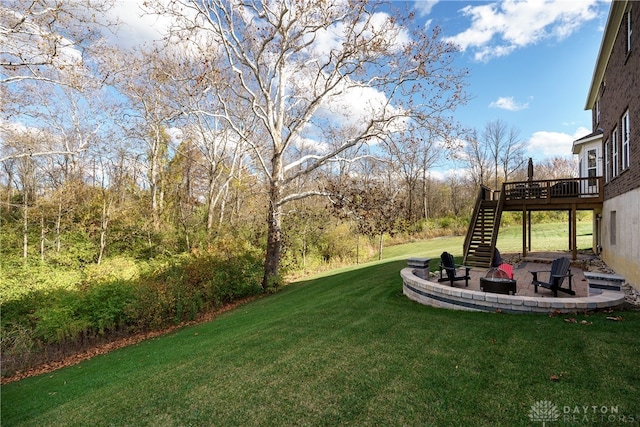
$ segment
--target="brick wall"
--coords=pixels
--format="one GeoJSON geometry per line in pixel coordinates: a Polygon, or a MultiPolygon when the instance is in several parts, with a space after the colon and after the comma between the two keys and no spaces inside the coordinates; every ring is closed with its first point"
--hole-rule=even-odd
{"type": "Polygon", "coordinates": [[[617,127],[619,150],[618,149],[619,175],[604,186],[604,199],[607,200],[631,190],[640,187],[640,2],[632,2],[632,15],[633,37],[631,51],[627,54],[627,25],[626,12],[621,25],[604,75],[604,84],[601,88],[600,107],[600,123],[596,123],[595,107],[592,115],[594,124],[593,129],[600,127],[604,130],[603,143],[610,140],[609,149],[609,158],[611,163],[613,158],[611,152],[612,130],[617,127]],[[630,116],[630,167],[622,172],[622,128],[621,123],[622,117],[628,108],[630,116]]]}

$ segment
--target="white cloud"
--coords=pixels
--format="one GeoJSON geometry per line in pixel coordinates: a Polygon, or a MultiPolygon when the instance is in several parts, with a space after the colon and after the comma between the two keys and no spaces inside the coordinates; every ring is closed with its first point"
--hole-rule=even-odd
{"type": "Polygon", "coordinates": [[[573,135],[559,132],[539,131],[534,133],[528,142],[528,149],[530,153],[535,153],[537,157],[567,157],[572,155],[572,146],[574,141],[590,133],[587,128],[581,127],[575,131],[573,135]]]}
{"type": "Polygon", "coordinates": [[[519,111],[528,108],[529,104],[528,102],[524,103],[519,103],[515,101],[513,97],[500,97],[495,101],[491,102],[489,105],[490,108],[495,108],[504,109],[510,111],[519,111]]]}
{"type": "Polygon", "coordinates": [[[581,138],[591,133],[591,130],[587,128],[583,127],[579,127],[574,133],[573,135],[573,139],[576,140],[581,138]]]}
{"type": "Polygon", "coordinates": [[[110,41],[124,48],[132,48],[137,46],[151,44],[162,39],[173,22],[171,17],[153,14],[149,8],[144,6],[144,0],[117,0],[109,11],[109,18],[118,20],[119,24],[115,34],[109,35],[110,41]]]}
{"type": "Polygon", "coordinates": [[[568,1],[564,0],[527,0],[521,1],[512,0],[481,5],[469,5],[461,9],[461,13],[471,18],[471,26],[464,31],[452,37],[446,39],[460,46],[463,51],[474,50],[474,58],[479,61],[487,61],[493,58],[507,55],[517,49],[533,44],[546,39],[554,39],[561,40],[570,35],[584,24],[597,16],[597,0],[568,1]]]}
{"type": "Polygon", "coordinates": [[[418,14],[422,16],[426,16],[429,15],[432,9],[440,0],[416,0],[415,3],[415,8],[418,12],[418,14]]]}

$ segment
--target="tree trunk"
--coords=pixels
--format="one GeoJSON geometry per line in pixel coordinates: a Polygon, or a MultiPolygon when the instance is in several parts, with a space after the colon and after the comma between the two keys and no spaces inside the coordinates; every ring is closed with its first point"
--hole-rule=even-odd
{"type": "Polygon", "coordinates": [[[423,219],[427,220],[428,216],[428,210],[427,193],[426,172],[425,168],[423,168],[422,175],[422,197],[423,219]]]}
{"type": "Polygon", "coordinates": [[[45,246],[46,235],[45,228],[44,215],[44,211],[41,215],[41,219],[40,224],[41,228],[40,243],[40,257],[42,262],[44,262],[45,246]]]}
{"type": "Polygon", "coordinates": [[[153,231],[158,232],[160,228],[159,201],[159,181],[157,169],[157,156],[154,154],[152,154],[152,163],[150,166],[151,169],[150,174],[150,182],[151,204],[152,217],[153,231]]]}
{"type": "Polygon", "coordinates": [[[101,261],[103,258],[106,247],[106,240],[109,222],[110,216],[111,199],[107,200],[107,196],[103,194],[103,202],[101,220],[100,244],[99,249],[99,256],[96,264],[101,264],[101,261]]]}
{"type": "Polygon", "coordinates": [[[210,174],[208,183],[207,198],[207,209],[206,226],[207,234],[210,234],[213,228],[215,207],[215,198],[216,200],[215,191],[215,180],[213,176],[213,172],[211,169],[209,172],[210,174]]]}
{"type": "Polygon", "coordinates": [[[24,200],[23,213],[23,258],[26,266],[27,261],[28,251],[28,210],[27,193],[25,192],[24,200]]]}
{"type": "Polygon", "coordinates": [[[281,209],[277,202],[277,198],[273,197],[279,192],[277,186],[272,184],[271,196],[269,205],[268,222],[268,230],[265,263],[263,283],[262,282],[263,289],[268,289],[269,285],[273,283],[273,280],[278,280],[280,258],[282,242],[281,217],[281,209]]]}
{"type": "Polygon", "coordinates": [[[61,228],[62,206],[62,199],[60,196],[58,203],[58,212],[56,220],[56,239],[55,241],[56,253],[60,253],[61,247],[61,228]]]}
{"type": "Polygon", "coordinates": [[[224,186],[224,190],[222,196],[220,200],[220,209],[218,221],[218,228],[221,228],[223,225],[224,218],[226,207],[227,199],[229,191],[229,186],[227,181],[224,186]]]}

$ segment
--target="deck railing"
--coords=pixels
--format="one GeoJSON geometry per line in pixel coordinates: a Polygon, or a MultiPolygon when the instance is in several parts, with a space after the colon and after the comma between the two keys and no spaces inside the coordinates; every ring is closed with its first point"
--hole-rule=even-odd
{"type": "Polygon", "coordinates": [[[565,201],[570,198],[588,199],[594,201],[602,201],[602,187],[603,181],[602,177],[586,177],[584,178],[576,178],[511,182],[504,183],[502,189],[506,202],[518,202],[541,201],[539,202],[565,201]]]}

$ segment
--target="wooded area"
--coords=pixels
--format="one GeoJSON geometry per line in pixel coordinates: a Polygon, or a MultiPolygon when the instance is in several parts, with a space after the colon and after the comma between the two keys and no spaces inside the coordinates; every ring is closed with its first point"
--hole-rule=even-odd
{"type": "MultiPolygon", "coordinates": [[[[456,46],[441,41],[439,28],[411,29],[412,15],[387,4],[366,1],[236,2],[213,0],[150,2],[138,13],[153,14],[164,33],[157,41],[123,40],[117,37],[124,24],[111,14],[112,0],[45,1],[19,0],[0,3],[0,266],[3,375],[100,341],[192,320],[229,302],[276,290],[290,273],[380,257],[385,239],[403,240],[465,233],[478,185],[498,186],[505,180],[525,180],[524,147],[517,130],[497,119],[481,130],[467,129],[455,119],[455,109],[467,101],[466,70],[455,68],[456,46]],[[444,175],[435,172],[447,161],[455,172],[444,175]]],[[[569,160],[553,159],[536,167],[537,173],[549,178],[575,176],[575,165],[569,160]]]]}
{"type": "MultiPolygon", "coordinates": [[[[454,66],[456,47],[441,40],[437,26],[418,33],[410,29],[411,14],[365,1],[246,3],[220,1],[173,1],[147,9],[174,23],[161,41],[125,48],[112,41],[119,23],[109,15],[110,1],[47,2],[22,0],[1,8],[0,92],[3,100],[0,129],[2,259],[81,265],[101,262],[105,257],[122,254],[145,258],[208,248],[216,238],[235,238],[266,251],[263,287],[280,278],[280,260],[299,267],[311,256],[326,260],[336,257],[352,258],[359,245],[337,249],[346,236],[373,236],[424,230],[433,218],[467,217],[478,183],[498,184],[509,177],[523,177],[523,147],[516,130],[501,121],[490,122],[483,131],[467,130],[453,118],[456,107],[466,101],[465,71],[454,66]],[[447,158],[469,173],[456,173],[443,180],[435,179],[431,170],[447,158]]],[[[554,175],[575,173],[570,161],[560,171],[557,158],[547,167],[554,175]]]]}

